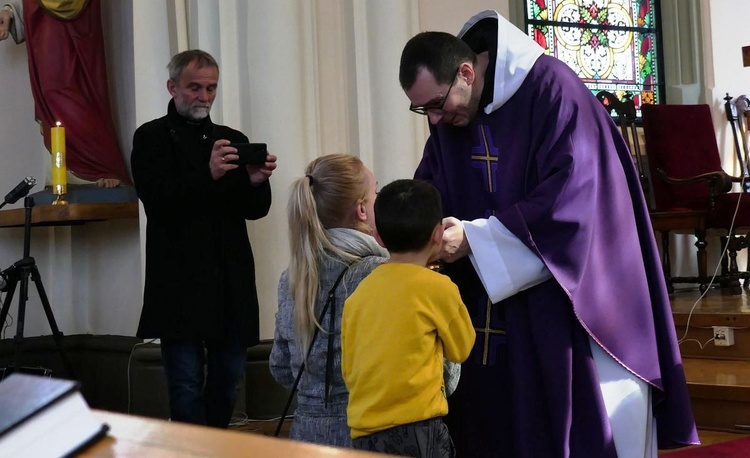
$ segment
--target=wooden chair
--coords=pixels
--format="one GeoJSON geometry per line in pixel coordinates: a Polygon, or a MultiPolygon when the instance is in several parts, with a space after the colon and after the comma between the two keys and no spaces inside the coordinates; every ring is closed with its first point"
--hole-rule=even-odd
{"type": "Polygon", "coordinates": [[[734,99],[727,93],[725,99],[725,113],[733,134],[733,144],[738,167],[740,172],[740,176],[744,178],[742,189],[747,192],[750,188],[749,153],[749,148],[748,144],[750,132],[748,130],[748,117],[750,114],[750,99],[745,95],[741,95],[734,99]]]}
{"type": "Polygon", "coordinates": [[[655,209],[655,205],[647,156],[641,150],[636,127],[636,111],[634,101],[627,95],[621,100],[611,93],[606,91],[602,91],[597,94],[598,98],[608,112],[615,113],[624,138],[633,156],[634,163],[637,169],[645,199],[649,207],[650,217],[654,231],[660,232],[662,241],[662,266],[669,294],[674,292],[674,283],[698,283],[702,292],[708,287],[706,246],[705,211],[698,211],[690,209],[655,209]],[[696,238],[698,277],[671,277],[671,261],[669,253],[670,241],[670,235],[673,231],[692,232],[696,238]]]}
{"type": "Polygon", "coordinates": [[[650,190],[649,178],[647,175],[647,167],[643,165],[647,160],[641,152],[636,125],[636,111],[635,104],[629,94],[625,95],[622,100],[618,99],[615,95],[607,91],[600,91],[596,96],[610,114],[615,113],[623,136],[633,157],[639,176],[640,183],[647,203],[651,208],[652,204],[652,198],[650,190]]]}
{"type": "MultiPolygon", "coordinates": [[[[750,130],[748,125],[750,121],[750,99],[744,94],[739,96],[733,100],[731,96],[727,93],[725,99],[725,111],[726,117],[730,125],[733,136],[733,145],[739,174],[743,179],[741,188],[745,193],[750,192],[750,144],[750,130]]],[[[747,258],[746,271],[750,271],[750,257],[747,258]]],[[[750,278],[744,278],[744,286],[748,286],[750,278]]]]}
{"type": "MultiPolygon", "coordinates": [[[[696,212],[696,216],[702,219],[694,230],[696,235],[699,261],[699,277],[705,277],[705,232],[709,229],[721,231],[726,235],[726,245],[728,261],[719,280],[725,292],[740,293],[740,273],[737,267],[736,258],[737,251],[747,247],[747,237],[736,236],[738,227],[750,227],[750,195],[740,192],[731,192],[732,184],[742,182],[741,178],[731,176],[723,171],[709,105],[643,105],[642,110],[644,131],[655,202],[654,212],[696,212]]],[[[665,231],[681,229],[664,227],[665,231]]],[[[672,278],[673,283],[682,279],[672,278]]],[[[702,279],[701,290],[704,284],[702,279]]]]}

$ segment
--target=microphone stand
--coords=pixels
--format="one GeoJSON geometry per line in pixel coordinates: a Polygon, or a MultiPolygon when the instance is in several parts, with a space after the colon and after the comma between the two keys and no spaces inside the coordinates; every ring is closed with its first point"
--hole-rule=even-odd
{"type": "Polygon", "coordinates": [[[7,292],[0,314],[0,323],[5,323],[16,287],[20,281],[20,291],[18,305],[17,330],[14,340],[15,347],[14,370],[19,370],[20,353],[24,338],[23,333],[25,318],[26,303],[28,299],[29,277],[34,282],[50,327],[65,370],[70,378],[73,375],[70,364],[62,344],[63,334],[58,328],[34,258],[30,256],[31,220],[34,198],[28,195],[24,200],[25,213],[23,258],[4,271],[2,275],[7,281],[5,288],[7,292]]]}
{"type": "Polygon", "coordinates": [[[21,197],[25,197],[33,186],[36,184],[36,178],[29,176],[27,176],[12,190],[5,196],[4,201],[0,205],[0,209],[9,203],[13,204],[18,201],[21,197]]]}

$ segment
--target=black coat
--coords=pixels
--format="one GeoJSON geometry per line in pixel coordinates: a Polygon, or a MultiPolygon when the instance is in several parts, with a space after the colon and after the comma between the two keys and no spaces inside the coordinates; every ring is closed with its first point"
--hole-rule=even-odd
{"type": "Polygon", "coordinates": [[[245,168],[241,166],[215,181],[211,178],[208,163],[213,143],[220,138],[235,142],[248,142],[247,137],[237,130],[214,124],[208,118],[202,123],[191,123],[177,113],[171,100],[166,116],[144,124],[134,134],[131,162],[135,186],[147,216],[146,245],[146,272],[143,308],[137,333],[142,338],[191,338],[210,339],[223,337],[229,325],[238,324],[242,342],[250,347],[259,341],[258,305],[253,257],[247,233],[246,220],[259,219],[268,213],[272,201],[269,182],[257,187],[252,186],[245,168]]]}

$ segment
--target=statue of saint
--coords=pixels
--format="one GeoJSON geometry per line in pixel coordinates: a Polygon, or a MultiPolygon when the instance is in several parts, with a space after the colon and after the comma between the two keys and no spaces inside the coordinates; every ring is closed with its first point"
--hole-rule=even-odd
{"type": "Polygon", "coordinates": [[[132,183],[118,144],[112,118],[107,82],[99,0],[7,0],[0,11],[0,41],[11,35],[16,43],[26,42],[31,87],[35,105],[35,117],[40,126],[46,148],[50,149],[50,128],[59,121],[66,129],[66,159],[68,170],[76,177],[106,187],[117,187],[120,182],[132,183]]]}

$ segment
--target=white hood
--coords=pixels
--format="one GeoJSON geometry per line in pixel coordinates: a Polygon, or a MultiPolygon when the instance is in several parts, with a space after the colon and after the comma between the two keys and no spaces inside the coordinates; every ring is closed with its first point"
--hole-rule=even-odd
{"type": "Polygon", "coordinates": [[[458,34],[459,38],[463,37],[469,29],[483,19],[494,18],[498,21],[497,56],[495,64],[495,75],[493,101],[484,108],[485,113],[488,114],[500,108],[506,101],[512,97],[521,85],[536,61],[545,51],[530,37],[517,28],[494,10],[485,10],[469,19],[458,34]]]}

